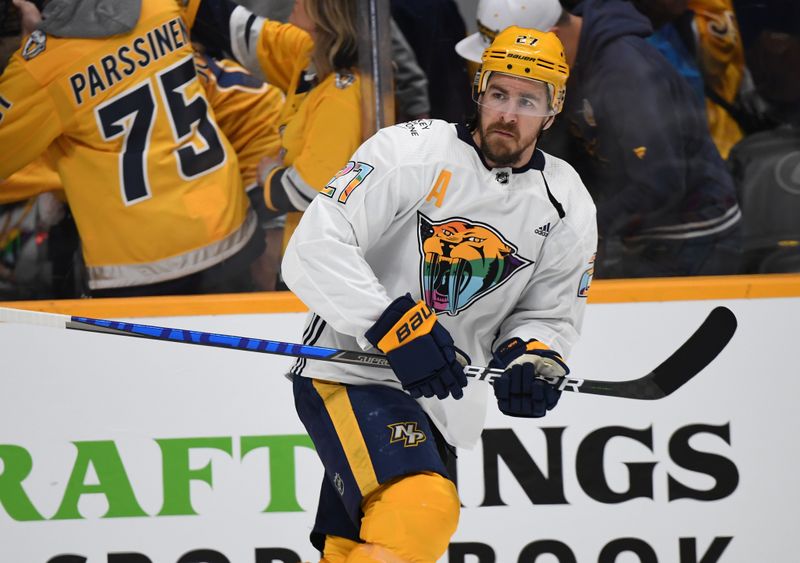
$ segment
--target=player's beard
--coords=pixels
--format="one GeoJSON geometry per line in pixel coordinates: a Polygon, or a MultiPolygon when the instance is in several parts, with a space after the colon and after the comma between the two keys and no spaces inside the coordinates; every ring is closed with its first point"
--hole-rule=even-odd
{"type": "Polygon", "coordinates": [[[535,144],[544,124],[542,122],[528,137],[522,137],[519,128],[516,123],[507,123],[496,121],[485,125],[480,115],[478,121],[480,148],[486,159],[496,167],[520,166],[525,164],[518,162],[523,152],[535,144]],[[491,133],[498,130],[510,133],[513,137],[505,137],[491,133]]]}

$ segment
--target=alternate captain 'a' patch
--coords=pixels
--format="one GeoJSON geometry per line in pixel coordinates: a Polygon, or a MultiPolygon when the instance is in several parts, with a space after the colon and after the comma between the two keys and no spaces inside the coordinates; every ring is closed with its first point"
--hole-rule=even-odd
{"type": "Polygon", "coordinates": [[[420,274],[422,291],[426,304],[438,313],[444,313],[454,316],[499,287],[519,271],[534,262],[519,255],[517,247],[505,239],[500,232],[489,225],[458,217],[435,222],[418,212],[418,232],[421,257],[420,274]]]}

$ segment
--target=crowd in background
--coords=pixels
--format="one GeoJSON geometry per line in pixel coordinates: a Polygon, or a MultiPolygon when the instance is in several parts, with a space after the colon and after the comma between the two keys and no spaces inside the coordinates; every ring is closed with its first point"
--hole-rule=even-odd
{"type": "MultiPolygon", "coordinates": [[[[757,273],[800,272],[800,3],[790,0],[480,0],[474,14],[452,0],[390,0],[396,121],[435,119],[468,123],[475,116],[470,83],[485,44],[508,24],[551,30],[561,39],[571,68],[564,111],[541,139],[540,146],[574,165],[597,203],[600,240],[594,277],[608,278],[757,273]]],[[[188,3],[201,6],[184,17],[191,36],[194,68],[203,105],[164,94],[166,105],[195,115],[177,146],[182,174],[162,181],[198,183],[186,192],[202,190],[206,172],[229,184],[228,191],[195,203],[215,207],[217,234],[206,239],[127,247],[125,237],[113,241],[102,225],[103,200],[87,193],[87,185],[98,191],[107,178],[80,178],[63,162],[86,145],[67,124],[58,130],[42,125],[49,147],[19,169],[0,156],[0,161],[0,255],[0,300],[282,290],[279,265],[283,248],[305,207],[329,183],[368,173],[348,165],[349,157],[362,140],[356,0],[252,0],[188,3]],[[213,161],[215,144],[237,157],[213,161]],[[202,136],[202,142],[187,150],[189,130],[202,136]],[[201,108],[211,116],[208,125],[196,114],[201,108]]],[[[20,61],[32,59],[48,47],[28,32],[19,11],[48,4],[4,1],[0,3],[0,65],[5,68],[12,51],[20,61]]],[[[126,176],[125,211],[156,197],[158,180],[142,181],[142,194],[126,176]]],[[[54,11],[44,27],[47,35],[69,37],[69,23],[54,11]]],[[[152,235],[163,241],[172,228],[191,231],[197,218],[176,214],[173,226],[152,235]]],[[[82,36],[73,41],[113,41],[136,29],[82,36]]],[[[114,140],[118,116],[109,116],[104,141],[114,140]]],[[[143,217],[123,235],[152,229],[143,217]]],[[[142,0],[143,10],[171,0],[142,0]]],[[[0,76],[0,105],[4,104],[3,80],[20,80],[0,76]]],[[[7,155],[22,150],[11,145],[0,148],[7,155]]],[[[185,85],[194,81],[162,70],[185,85]]],[[[48,124],[46,107],[37,118],[48,124]]]]}

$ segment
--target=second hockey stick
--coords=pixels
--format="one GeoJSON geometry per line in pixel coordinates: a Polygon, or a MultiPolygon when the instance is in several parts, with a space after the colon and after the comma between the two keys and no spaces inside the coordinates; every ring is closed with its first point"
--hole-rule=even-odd
{"type": "MultiPolygon", "coordinates": [[[[391,369],[385,356],[376,354],[245,337],[76,316],[38,312],[0,307],[0,322],[28,324],[98,333],[119,335],[255,352],[325,361],[391,369]]],[[[719,306],[713,309],[697,330],[669,357],[650,372],[639,378],[625,381],[609,381],[563,377],[536,376],[561,390],[583,393],[633,399],[652,400],[667,397],[704,369],[728,344],[737,327],[736,317],[728,308],[719,306]]],[[[471,378],[493,382],[504,370],[470,365],[465,367],[465,373],[471,378]]]]}

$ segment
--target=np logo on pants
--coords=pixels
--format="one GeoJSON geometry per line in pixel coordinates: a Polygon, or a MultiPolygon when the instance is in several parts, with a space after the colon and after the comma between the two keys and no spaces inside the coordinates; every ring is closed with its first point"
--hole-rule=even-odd
{"type": "Polygon", "coordinates": [[[418,429],[417,422],[402,422],[388,425],[388,427],[391,431],[390,443],[394,443],[402,441],[404,447],[414,447],[427,440],[427,438],[424,432],[418,429]]]}

